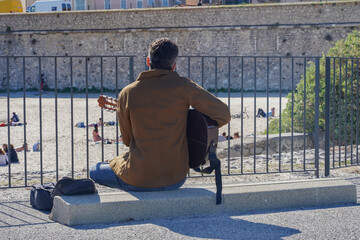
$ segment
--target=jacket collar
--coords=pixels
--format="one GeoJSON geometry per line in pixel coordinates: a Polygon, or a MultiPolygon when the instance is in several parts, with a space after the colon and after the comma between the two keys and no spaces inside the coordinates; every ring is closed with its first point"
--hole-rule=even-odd
{"type": "Polygon", "coordinates": [[[159,69],[151,69],[153,70],[145,71],[140,73],[137,79],[137,81],[139,81],[143,79],[153,78],[157,78],[165,75],[174,74],[178,75],[175,71],[159,69]]]}

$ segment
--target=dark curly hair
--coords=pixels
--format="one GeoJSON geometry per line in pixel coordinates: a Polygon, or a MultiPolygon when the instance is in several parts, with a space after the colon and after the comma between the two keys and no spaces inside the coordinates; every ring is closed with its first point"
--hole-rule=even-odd
{"type": "Polygon", "coordinates": [[[149,54],[150,64],[151,69],[158,69],[171,70],[175,63],[178,55],[178,46],[169,39],[167,38],[162,38],[156,40],[150,44],[149,50],[149,54]]]}

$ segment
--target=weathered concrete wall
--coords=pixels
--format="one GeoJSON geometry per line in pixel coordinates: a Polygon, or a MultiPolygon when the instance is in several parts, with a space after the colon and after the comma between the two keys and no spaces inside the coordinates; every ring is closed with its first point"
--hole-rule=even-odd
{"type": "MultiPolygon", "coordinates": [[[[334,41],[345,38],[348,33],[360,29],[360,1],[351,2],[262,5],[248,6],[232,6],[155,9],[137,10],[87,11],[55,13],[7,14],[0,15],[0,56],[28,56],[129,55],[136,56],[134,63],[135,76],[144,69],[144,59],[149,43],[156,38],[169,37],[179,44],[181,55],[201,56],[206,55],[231,56],[319,56],[333,45],[334,41]]],[[[204,84],[206,88],[227,87],[228,71],[227,59],[218,59],[217,83],[215,83],[214,58],[205,58],[204,84]]],[[[58,66],[58,88],[70,87],[70,74],[69,59],[63,58],[58,66]]],[[[26,62],[26,87],[37,86],[39,69],[37,58],[26,62]]],[[[12,67],[10,84],[12,88],[22,88],[22,70],[21,59],[10,59],[12,67]]],[[[85,86],[85,59],[72,59],[78,66],[73,66],[75,85],[81,87],[85,86]]],[[[244,71],[244,89],[254,89],[254,65],[251,59],[246,59],[244,71]]],[[[42,72],[50,87],[55,87],[53,59],[42,60],[42,72]]],[[[273,59],[269,63],[270,89],[279,89],[279,62],[273,59]]],[[[266,89],[266,59],[258,59],[257,64],[257,89],[266,89]]],[[[240,88],[240,58],[231,61],[231,88],[240,88]]],[[[89,82],[89,87],[99,87],[100,60],[93,58],[88,74],[94,76],[89,82]]],[[[291,61],[284,60],[282,68],[282,89],[291,89],[291,61]]],[[[104,87],[114,88],[114,65],[108,58],[108,66],[103,67],[104,75],[108,80],[104,81],[104,87]]],[[[201,58],[191,60],[191,78],[201,83],[201,58]]],[[[119,88],[129,83],[128,59],[117,67],[124,73],[119,74],[119,88]]],[[[1,59],[0,82],[2,87],[6,87],[6,61],[1,59]]],[[[181,74],[188,76],[188,64],[186,59],[179,59],[178,70],[181,74]]],[[[295,79],[297,82],[304,66],[301,58],[295,65],[295,79]]]]}

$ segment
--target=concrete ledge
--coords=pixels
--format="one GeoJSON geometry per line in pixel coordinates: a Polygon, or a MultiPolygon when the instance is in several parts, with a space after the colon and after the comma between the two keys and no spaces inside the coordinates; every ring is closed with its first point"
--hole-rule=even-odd
{"type": "Polygon", "coordinates": [[[223,186],[223,204],[219,205],[215,205],[215,188],[183,188],[177,191],[159,192],[136,192],[128,193],[120,191],[109,193],[87,195],[67,196],[59,196],[55,197],[52,211],[50,215],[50,219],[66,225],[75,225],[112,222],[119,222],[132,219],[136,220],[182,216],[193,216],[226,213],[253,210],[306,207],[315,206],[325,206],[341,204],[356,203],[357,199],[356,190],[356,186],[344,180],[338,179],[318,179],[312,180],[247,184],[229,185],[223,186]]]}

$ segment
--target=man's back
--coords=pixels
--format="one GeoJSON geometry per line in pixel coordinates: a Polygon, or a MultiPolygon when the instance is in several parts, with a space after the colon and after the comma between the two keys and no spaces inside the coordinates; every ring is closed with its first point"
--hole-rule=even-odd
{"type": "Polygon", "coordinates": [[[141,73],[137,81],[123,89],[119,97],[119,110],[118,114],[123,142],[130,147],[130,154],[125,157],[118,157],[111,162],[111,166],[114,171],[123,181],[134,186],[146,188],[153,188],[171,185],[184,179],[189,169],[188,162],[188,151],[186,135],[186,126],[187,112],[190,105],[208,115],[222,125],[229,121],[230,114],[226,105],[196,84],[188,79],[180,77],[177,73],[169,70],[154,70],[141,73]]]}

